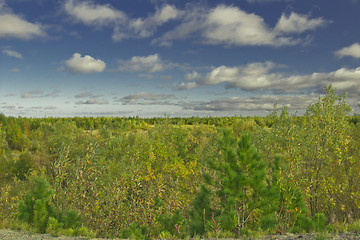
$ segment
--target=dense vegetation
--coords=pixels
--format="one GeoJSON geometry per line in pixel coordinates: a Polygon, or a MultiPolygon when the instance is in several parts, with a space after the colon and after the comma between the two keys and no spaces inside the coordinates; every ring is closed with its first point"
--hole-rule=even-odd
{"type": "Polygon", "coordinates": [[[360,133],[359,116],[349,116],[350,108],[344,97],[338,96],[330,86],[325,96],[316,103],[309,106],[304,116],[297,116],[288,112],[286,108],[279,111],[275,108],[273,113],[267,117],[179,118],[155,118],[151,119],[98,117],[94,118],[17,118],[0,115],[0,226],[57,234],[131,238],[184,238],[197,236],[206,237],[231,237],[292,232],[360,230],[360,133]]]}

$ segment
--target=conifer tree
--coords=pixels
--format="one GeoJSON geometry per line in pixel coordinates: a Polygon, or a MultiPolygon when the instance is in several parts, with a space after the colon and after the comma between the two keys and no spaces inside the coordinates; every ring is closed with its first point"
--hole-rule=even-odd
{"type": "MultiPolygon", "coordinates": [[[[220,161],[209,161],[210,168],[215,171],[215,178],[207,174],[203,176],[207,187],[203,187],[194,203],[194,211],[198,214],[193,216],[192,222],[206,222],[205,218],[210,220],[206,213],[201,215],[201,210],[211,211],[216,214],[222,226],[223,230],[233,233],[237,238],[246,233],[248,229],[260,228],[262,220],[267,220],[266,216],[273,215],[277,209],[277,200],[279,195],[275,184],[266,177],[267,168],[265,163],[251,143],[249,135],[243,135],[241,140],[234,139],[231,130],[223,130],[223,137],[219,142],[223,159],[220,161]],[[202,206],[197,203],[199,198],[210,199],[213,201],[202,206]],[[208,191],[209,188],[216,189],[215,194],[217,200],[213,200],[208,191]],[[210,208],[211,205],[215,205],[212,210],[210,208]],[[205,220],[198,219],[201,217],[205,220]]],[[[267,224],[262,224],[266,228],[270,227],[271,223],[267,221],[267,224]]],[[[202,230],[205,230],[205,224],[202,230]]]]}
{"type": "Polygon", "coordinates": [[[30,224],[34,224],[35,228],[40,232],[45,233],[49,217],[55,217],[56,213],[54,208],[51,203],[51,196],[54,192],[49,188],[48,184],[44,178],[36,178],[35,181],[35,187],[33,191],[26,195],[26,199],[19,202],[19,218],[24,221],[30,224]]]}

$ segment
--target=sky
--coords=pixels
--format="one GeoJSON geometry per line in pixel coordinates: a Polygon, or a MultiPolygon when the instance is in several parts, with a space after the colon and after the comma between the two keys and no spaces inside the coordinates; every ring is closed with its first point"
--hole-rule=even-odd
{"type": "Polygon", "coordinates": [[[0,0],[0,113],[10,116],[41,117],[103,116],[118,117],[137,116],[141,117],[240,116],[266,116],[272,112],[276,103],[279,109],[285,106],[298,115],[302,115],[310,104],[316,102],[331,83],[339,95],[347,94],[347,101],[352,107],[351,114],[359,112],[360,76],[360,0],[202,0],[196,1],[172,0],[0,0]]]}

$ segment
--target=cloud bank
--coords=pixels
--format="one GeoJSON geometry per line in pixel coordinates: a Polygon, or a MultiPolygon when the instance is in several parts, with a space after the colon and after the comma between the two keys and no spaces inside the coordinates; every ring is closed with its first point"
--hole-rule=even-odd
{"type": "Polygon", "coordinates": [[[213,68],[211,71],[202,75],[197,72],[193,72],[185,75],[185,81],[178,84],[173,85],[173,90],[182,90],[213,85],[225,84],[225,88],[239,88],[248,91],[272,91],[280,93],[301,93],[309,89],[319,92],[323,91],[324,86],[331,84],[340,92],[349,92],[349,95],[360,93],[360,67],[352,69],[346,68],[341,68],[332,72],[324,72],[300,75],[292,75],[288,73],[275,71],[282,67],[272,62],[268,61],[266,62],[260,62],[250,63],[246,65],[238,66],[221,66],[213,68]]]}
{"type": "Polygon", "coordinates": [[[310,94],[308,95],[283,95],[279,96],[273,95],[266,95],[251,97],[234,97],[215,99],[217,100],[203,101],[192,102],[186,103],[184,102],[181,104],[184,109],[189,109],[199,111],[212,111],[216,112],[227,111],[270,111],[274,109],[274,104],[277,103],[277,107],[281,108],[286,106],[293,110],[306,109],[306,107],[318,100],[318,94],[310,94]]]}
{"type": "Polygon", "coordinates": [[[129,105],[133,104],[142,105],[172,105],[174,104],[167,101],[169,100],[176,99],[175,95],[169,94],[157,94],[146,92],[137,92],[139,93],[132,94],[119,99],[116,99],[117,102],[121,102],[124,105],[129,105]]]}
{"type": "MultiPolygon", "coordinates": [[[[67,0],[64,4],[65,12],[77,21],[88,25],[97,27],[104,26],[109,26],[113,28],[113,33],[112,37],[113,41],[120,41],[129,38],[145,38],[154,37],[159,27],[170,22],[173,23],[168,31],[164,33],[160,36],[156,36],[152,41],[153,44],[165,46],[171,45],[173,41],[193,38],[207,44],[221,45],[254,46],[289,46],[306,43],[309,39],[299,35],[328,25],[331,21],[321,18],[312,18],[308,15],[303,15],[292,12],[290,15],[282,14],[274,27],[269,26],[262,17],[254,13],[249,13],[235,6],[220,4],[212,8],[193,3],[188,3],[184,9],[179,9],[175,6],[167,3],[155,8],[155,12],[143,18],[130,18],[125,12],[118,10],[107,4],[96,4],[88,2],[82,2],[75,0],[67,0]]],[[[268,2],[263,0],[258,2],[268,2]]]]}
{"type": "Polygon", "coordinates": [[[321,27],[325,26],[331,22],[322,18],[311,18],[307,15],[302,15],[292,12],[289,16],[282,14],[274,29],[267,25],[264,19],[260,16],[253,13],[248,13],[236,6],[218,5],[216,8],[209,9],[198,7],[188,9],[184,12],[184,16],[181,23],[174,29],[165,33],[159,38],[153,41],[153,43],[168,46],[172,44],[172,41],[189,38],[194,35],[200,34],[200,37],[204,43],[211,44],[236,45],[239,46],[276,46],[274,47],[294,45],[304,43],[306,39],[300,37],[299,34],[309,31],[313,31],[321,27]]]}

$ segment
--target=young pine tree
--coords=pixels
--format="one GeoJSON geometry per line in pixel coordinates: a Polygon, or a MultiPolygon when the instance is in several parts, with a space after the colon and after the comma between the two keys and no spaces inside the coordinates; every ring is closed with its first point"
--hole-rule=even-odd
{"type": "Polygon", "coordinates": [[[49,217],[55,217],[56,213],[55,209],[52,205],[51,200],[52,191],[49,187],[48,184],[44,178],[36,178],[35,181],[35,187],[32,192],[26,195],[25,200],[19,201],[19,219],[24,221],[32,225],[41,233],[45,233],[49,217]]]}
{"type": "MultiPolygon", "coordinates": [[[[279,196],[277,186],[273,181],[267,181],[267,169],[266,165],[250,141],[250,135],[244,135],[240,141],[234,138],[230,130],[224,130],[223,137],[219,142],[223,159],[220,161],[209,161],[209,166],[215,173],[215,178],[208,175],[204,175],[206,185],[199,194],[194,203],[194,208],[192,218],[191,222],[198,223],[210,221],[209,217],[206,212],[201,215],[201,211],[211,211],[208,206],[213,205],[221,224],[223,230],[233,233],[236,238],[247,233],[247,230],[258,229],[262,226],[269,228],[272,223],[267,216],[273,215],[277,209],[277,200],[279,196]],[[211,204],[206,202],[205,206],[199,209],[197,202],[200,198],[209,199],[213,201],[211,204]],[[210,196],[208,189],[215,189],[216,200],[210,196]],[[261,224],[263,220],[268,222],[265,224],[261,224]]],[[[206,231],[204,223],[202,231],[206,231]]]]}

